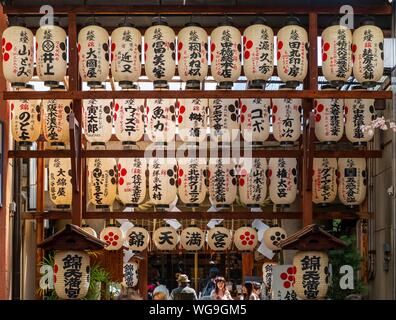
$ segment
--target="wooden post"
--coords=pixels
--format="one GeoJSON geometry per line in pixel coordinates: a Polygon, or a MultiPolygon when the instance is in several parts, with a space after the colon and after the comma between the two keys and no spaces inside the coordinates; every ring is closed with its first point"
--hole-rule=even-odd
{"type": "Polygon", "coordinates": [[[252,276],[252,274],[254,263],[254,254],[252,253],[242,253],[242,280],[243,284],[245,281],[245,277],[248,276],[252,276]]]}
{"type": "Polygon", "coordinates": [[[141,255],[143,259],[141,261],[140,259],[139,268],[139,281],[138,286],[140,295],[141,295],[144,300],[148,300],[147,299],[148,290],[147,292],[148,280],[148,253],[147,249],[143,251],[141,255]]]}

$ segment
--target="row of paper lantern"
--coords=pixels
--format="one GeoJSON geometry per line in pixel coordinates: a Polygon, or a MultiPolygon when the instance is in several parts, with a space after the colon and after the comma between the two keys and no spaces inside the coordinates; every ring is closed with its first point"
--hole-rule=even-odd
{"type": "MultiPolygon", "coordinates": [[[[177,59],[180,78],[187,83],[187,88],[198,88],[208,74],[208,36],[205,30],[195,23],[190,23],[179,32],[177,48],[175,32],[161,19],[156,21],[145,31],[144,40],[145,74],[155,87],[163,87],[171,80],[175,73],[177,59]]],[[[272,76],[274,67],[274,33],[262,18],[244,30],[243,39],[239,30],[227,22],[212,30],[210,47],[211,74],[222,88],[230,88],[241,74],[242,53],[244,57],[244,72],[248,80],[259,87],[272,76]]],[[[382,30],[374,25],[374,20],[367,19],[353,33],[346,27],[338,23],[325,29],[322,34],[323,73],[327,80],[338,85],[348,80],[352,73],[359,83],[370,86],[380,79],[383,73],[384,63],[383,49],[384,39],[382,30]]],[[[111,35],[111,45],[109,45],[109,34],[105,29],[97,25],[86,26],[79,32],[78,41],[79,72],[82,79],[95,88],[108,79],[110,64],[113,78],[123,87],[129,87],[141,76],[141,32],[127,24],[114,30],[111,35]]],[[[277,35],[277,57],[278,77],[290,87],[295,87],[304,80],[307,74],[309,48],[307,32],[296,18],[288,18],[284,27],[280,29],[277,35]]],[[[47,85],[51,86],[63,81],[66,75],[67,63],[66,33],[61,27],[53,25],[43,25],[36,32],[37,74],[47,85]]],[[[33,75],[33,34],[28,28],[13,25],[5,30],[2,37],[4,77],[15,87],[30,81],[33,75]]]]}

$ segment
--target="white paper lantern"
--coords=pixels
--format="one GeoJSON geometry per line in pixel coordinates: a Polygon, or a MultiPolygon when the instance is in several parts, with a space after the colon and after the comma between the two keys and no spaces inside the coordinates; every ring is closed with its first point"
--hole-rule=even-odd
{"type": "Polygon", "coordinates": [[[209,99],[209,111],[210,133],[211,140],[220,144],[225,143],[230,143],[236,140],[239,136],[239,113],[240,99],[221,99],[209,99]]]}
{"type": "Polygon", "coordinates": [[[161,251],[171,251],[176,249],[176,245],[178,244],[179,240],[179,236],[176,230],[172,227],[168,226],[164,226],[159,228],[154,231],[153,236],[153,241],[157,249],[161,251]]]}
{"type": "Polygon", "coordinates": [[[266,229],[263,235],[263,240],[265,244],[270,250],[274,251],[278,251],[280,250],[279,243],[287,238],[287,234],[285,230],[283,228],[279,227],[271,227],[267,229],[266,229]]]}
{"type": "Polygon", "coordinates": [[[195,226],[191,226],[182,230],[181,235],[181,244],[182,248],[188,251],[196,251],[201,250],[205,242],[205,233],[199,228],[195,226]]]}
{"type": "Polygon", "coordinates": [[[215,251],[225,251],[230,249],[232,244],[233,239],[232,235],[232,231],[224,227],[216,226],[218,227],[211,228],[207,233],[207,242],[210,249],[210,250],[215,251]]]}
{"type": "Polygon", "coordinates": [[[322,206],[326,206],[330,203],[334,202],[336,198],[337,192],[337,158],[313,158],[313,167],[312,190],[312,201],[316,204],[318,204],[322,206]]]}
{"type": "Polygon", "coordinates": [[[150,236],[147,230],[141,227],[135,226],[130,228],[129,228],[127,232],[126,233],[125,240],[125,244],[129,249],[130,250],[136,253],[137,252],[141,252],[145,250],[148,246],[150,242],[150,236]]]}
{"type": "Polygon", "coordinates": [[[107,245],[104,249],[111,251],[118,250],[122,248],[124,240],[124,235],[121,229],[120,228],[113,225],[110,225],[101,230],[100,239],[101,240],[107,243],[107,245]]]}
{"type": "Polygon", "coordinates": [[[88,226],[89,225],[83,225],[81,228],[82,230],[95,237],[97,237],[97,233],[96,232],[93,228],[88,226]]]}
{"type": "Polygon", "coordinates": [[[263,283],[267,289],[268,294],[270,290],[272,285],[273,273],[273,267],[279,264],[271,262],[270,262],[266,262],[262,264],[263,283]]]}
{"type": "Polygon", "coordinates": [[[72,201],[73,188],[72,187],[72,181],[71,158],[49,158],[49,170],[48,174],[49,178],[49,192],[51,201],[55,204],[57,208],[63,209],[70,208],[72,201]]]}
{"type": "Polygon", "coordinates": [[[267,193],[267,180],[266,176],[267,168],[267,160],[264,158],[244,158],[241,164],[241,168],[238,186],[239,194],[241,202],[248,207],[259,207],[265,201],[267,193]]]}
{"type": "Polygon", "coordinates": [[[194,143],[201,142],[205,141],[206,137],[207,123],[207,118],[208,100],[206,99],[194,98],[196,99],[178,99],[178,128],[180,137],[182,141],[189,143],[194,143]]]}
{"type": "Polygon", "coordinates": [[[174,141],[176,132],[176,113],[175,109],[176,101],[175,99],[163,99],[160,98],[156,99],[146,99],[146,109],[147,121],[146,125],[148,137],[152,142],[162,144],[166,144],[172,141],[174,141]]]}
{"type": "Polygon", "coordinates": [[[123,287],[130,288],[136,287],[138,284],[139,278],[139,274],[138,272],[139,266],[137,262],[128,262],[123,265],[123,279],[121,283],[123,287]]]}
{"type": "Polygon", "coordinates": [[[236,248],[240,251],[253,251],[257,245],[258,241],[258,238],[257,231],[253,228],[246,226],[245,226],[238,228],[234,233],[234,244],[236,248]]]}

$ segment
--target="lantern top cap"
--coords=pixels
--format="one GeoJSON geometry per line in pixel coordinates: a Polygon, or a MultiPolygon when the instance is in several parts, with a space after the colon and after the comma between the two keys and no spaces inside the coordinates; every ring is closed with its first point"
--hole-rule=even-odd
{"type": "Polygon", "coordinates": [[[225,26],[230,26],[234,27],[234,25],[233,21],[231,17],[226,16],[225,20],[218,23],[218,27],[225,26]]]}
{"type": "Polygon", "coordinates": [[[60,26],[60,21],[59,17],[53,17],[53,20],[51,25],[49,22],[42,25],[39,26],[41,27],[45,27],[49,26],[47,27],[56,26],[60,26]]]}
{"type": "Polygon", "coordinates": [[[267,20],[263,17],[258,17],[254,20],[253,20],[252,24],[258,24],[267,25],[267,20]]]}
{"type": "Polygon", "coordinates": [[[159,16],[157,16],[152,19],[152,26],[162,25],[164,26],[168,26],[168,22],[167,22],[166,18],[159,16]]]}
{"type": "Polygon", "coordinates": [[[370,16],[367,16],[363,18],[360,22],[360,26],[373,25],[375,25],[375,20],[374,18],[370,16]]]}
{"type": "Polygon", "coordinates": [[[129,21],[128,21],[126,17],[123,21],[118,24],[118,27],[135,27],[135,25],[129,21]]]}
{"type": "Polygon", "coordinates": [[[296,25],[301,26],[301,22],[297,17],[291,16],[287,18],[286,18],[284,26],[285,24],[285,26],[296,25]]]}
{"type": "Polygon", "coordinates": [[[197,23],[199,22],[196,22],[191,21],[187,23],[183,26],[186,27],[193,27],[193,26],[197,27],[201,27],[201,24],[197,23]]]}
{"type": "Polygon", "coordinates": [[[330,26],[335,26],[340,25],[340,17],[341,16],[337,15],[331,19],[329,25],[330,26]]]}
{"type": "Polygon", "coordinates": [[[11,17],[13,18],[9,18],[9,27],[14,26],[24,27],[27,28],[27,25],[24,19],[20,17],[11,17]]]}

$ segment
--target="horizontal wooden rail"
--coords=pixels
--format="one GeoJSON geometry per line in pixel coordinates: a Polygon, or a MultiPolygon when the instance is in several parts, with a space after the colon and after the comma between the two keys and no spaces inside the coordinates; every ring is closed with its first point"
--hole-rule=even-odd
{"type": "Polygon", "coordinates": [[[333,151],[325,150],[326,151],[322,150],[318,151],[318,150],[314,152],[314,157],[317,158],[381,158],[382,156],[382,150],[337,150],[333,151]]]}

